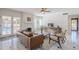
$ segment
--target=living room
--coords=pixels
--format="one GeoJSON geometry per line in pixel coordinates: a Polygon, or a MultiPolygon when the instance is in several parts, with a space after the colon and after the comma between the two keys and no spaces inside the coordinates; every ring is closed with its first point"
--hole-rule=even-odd
{"type": "Polygon", "coordinates": [[[0,0],[0,58],[3,59],[35,59],[75,59],[73,58],[78,59],[79,57],[79,25],[79,1],[77,0],[0,0]]]}
{"type": "MultiPolygon", "coordinates": [[[[0,50],[28,50],[33,48],[33,50],[66,50],[75,49],[79,49],[78,44],[78,40],[79,42],[77,35],[78,37],[79,26],[78,27],[79,21],[78,22],[79,16],[79,8],[0,8],[0,43],[1,47],[0,45],[0,50]],[[62,32],[65,33],[66,30],[66,34],[62,37],[61,35],[61,37],[53,33],[53,32],[57,32],[59,30],[57,29],[62,29],[62,32]],[[60,39],[63,38],[62,42],[64,41],[66,42],[62,43],[61,44],[60,39]],[[31,37],[28,36],[29,32],[31,37]],[[27,35],[28,37],[25,36],[27,35]],[[33,40],[34,39],[36,40],[33,40]],[[57,40],[54,40],[55,39],[57,40]]],[[[60,33],[61,31],[61,30],[59,31],[60,33]]]]}

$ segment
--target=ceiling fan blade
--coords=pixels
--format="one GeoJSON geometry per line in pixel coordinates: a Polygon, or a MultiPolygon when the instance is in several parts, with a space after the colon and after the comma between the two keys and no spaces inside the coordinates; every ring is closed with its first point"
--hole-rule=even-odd
{"type": "Polygon", "coordinates": [[[46,12],[52,12],[50,11],[43,11],[46,12]]]}
{"type": "Polygon", "coordinates": [[[47,12],[52,12],[50,11],[44,11],[47,12]]]}
{"type": "Polygon", "coordinates": [[[46,8],[41,8],[41,13],[50,12],[52,11],[50,11],[46,8]]]}

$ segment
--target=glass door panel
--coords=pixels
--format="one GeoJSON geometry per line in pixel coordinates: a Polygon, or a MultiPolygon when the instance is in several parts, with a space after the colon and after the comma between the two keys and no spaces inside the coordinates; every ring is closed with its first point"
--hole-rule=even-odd
{"type": "Polygon", "coordinates": [[[2,16],[2,23],[3,21],[2,26],[2,35],[11,34],[11,17],[7,16],[2,16]]]}
{"type": "Polygon", "coordinates": [[[71,21],[72,29],[73,30],[77,31],[78,29],[78,20],[76,19],[74,19],[71,21]]]}
{"type": "Polygon", "coordinates": [[[13,17],[13,33],[17,33],[18,30],[20,30],[20,18],[18,17],[13,17]]]}

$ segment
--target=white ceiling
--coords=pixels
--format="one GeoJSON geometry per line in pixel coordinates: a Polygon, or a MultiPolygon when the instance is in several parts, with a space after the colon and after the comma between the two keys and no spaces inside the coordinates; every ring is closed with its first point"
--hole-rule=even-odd
{"type": "MultiPolygon", "coordinates": [[[[52,11],[45,14],[49,14],[62,13],[75,14],[79,14],[79,8],[48,8],[49,11],[52,11]]],[[[41,8],[10,8],[10,9],[22,12],[30,13],[36,15],[40,15],[40,12],[41,8]]]]}

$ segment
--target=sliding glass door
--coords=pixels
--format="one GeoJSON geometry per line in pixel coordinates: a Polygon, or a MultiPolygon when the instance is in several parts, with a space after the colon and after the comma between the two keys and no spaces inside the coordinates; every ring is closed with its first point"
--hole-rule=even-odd
{"type": "Polygon", "coordinates": [[[20,30],[20,17],[14,17],[6,16],[2,16],[2,35],[13,34],[17,33],[18,30],[20,30]]]}

